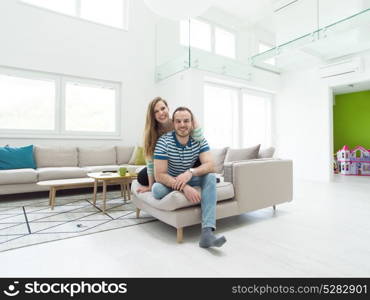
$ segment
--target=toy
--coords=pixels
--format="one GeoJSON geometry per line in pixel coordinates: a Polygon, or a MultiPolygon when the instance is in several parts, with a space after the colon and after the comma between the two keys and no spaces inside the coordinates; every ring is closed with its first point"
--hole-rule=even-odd
{"type": "Polygon", "coordinates": [[[346,144],[344,147],[337,152],[337,166],[339,174],[346,175],[370,176],[370,149],[368,150],[361,146],[357,146],[351,150],[349,148],[346,144]]]}

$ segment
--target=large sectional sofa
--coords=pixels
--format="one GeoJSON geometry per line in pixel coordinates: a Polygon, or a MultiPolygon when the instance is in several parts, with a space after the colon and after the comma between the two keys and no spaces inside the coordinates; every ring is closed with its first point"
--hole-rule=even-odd
{"type": "Polygon", "coordinates": [[[52,180],[76,178],[85,178],[89,172],[97,172],[115,170],[122,166],[136,166],[138,169],[144,166],[134,165],[135,151],[135,146],[86,147],[52,147],[34,146],[34,157],[36,165],[36,169],[29,168],[25,169],[0,170],[0,195],[42,191],[46,191],[50,189],[46,186],[41,186],[37,184],[38,182],[52,180]]]}
{"type": "MultiPolygon", "coordinates": [[[[277,204],[291,201],[293,196],[293,173],[291,160],[273,158],[271,149],[260,150],[260,145],[246,149],[231,149],[227,148],[210,150],[215,162],[215,172],[220,181],[217,185],[217,219],[231,216],[271,206],[275,208],[277,204]]],[[[47,191],[49,187],[37,185],[41,181],[77,178],[85,178],[89,172],[96,172],[116,170],[121,166],[130,166],[134,165],[137,147],[125,146],[95,147],[52,147],[34,146],[35,169],[22,169],[0,170],[0,195],[40,191],[47,191]]],[[[182,193],[175,191],[160,200],[155,199],[151,192],[138,194],[137,190],[139,184],[136,180],[131,184],[132,202],[137,208],[136,213],[138,218],[142,210],[177,229],[177,241],[181,242],[183,238],[183,227],[201,223],[201,210],[200,205],[195,205],[189,202],[182,193]]],[[[145,166],[135,165],[138,170],[145,166]]]]}

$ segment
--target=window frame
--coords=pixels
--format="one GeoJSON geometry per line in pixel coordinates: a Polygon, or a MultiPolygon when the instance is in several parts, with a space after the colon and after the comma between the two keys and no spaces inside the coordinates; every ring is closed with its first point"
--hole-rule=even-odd
{"type": "Polygon", "coordinates": [[[81,17],[81,0],[74,0],[75,2],[75,15],[65,13],[55,10],[34,4],[26,2],[26,0],[18,0],[19,4],[31,7],[47,12],[59,15],[68,17],[86,22],[93,24],[102,26],[117,30],[129,32],[129,19],[130,1],[132,0],[122,0],[123,2],[123,9],[122,16],[123,18],[122,23],[122,27],[117,27],[112,25],[106,24],[91,20],[81,17]]]}
{"type": "Polygon", "coordinates": [[[121,132],[121,107],[122,83],[97,79],[93,79],[82,77],[73,76],[61,74],[27,70],[0,66],[0,74],[32,79],[54,81],[55,83],[55,111],[54,130],[50,130],[8,129],[0,128],[0,138],[28,138],[33,139],[35,138],[44,139],[122,139],[121,132]],[[65,84],[70,81],[79,82],[85,85],[102,86],[112,88],[116,91],[115,104],[115,132],[101,132],[93,131],[89,132],[81,131],[67,131],[65,128],[65,84]]]}

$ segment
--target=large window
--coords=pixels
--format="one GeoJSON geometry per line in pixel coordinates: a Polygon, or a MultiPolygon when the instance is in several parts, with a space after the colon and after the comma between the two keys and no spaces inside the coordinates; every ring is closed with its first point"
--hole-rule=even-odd
{"type": "Polygon", "coordinates": [[[271,94],[258,92],[253,90],[231,87],[210,83],[206,83],[204,89],[204,123],[205,135],[212,148],[231,147],[236,148],[254,146],[252,145],[261,144],[263,148],[271,145],[271,94]]]}
{"type": "Polygon", "coordinates": [[[189,39],[191,47],[199,48],[199,49],[210,52],[220,55],[235,59],[236,58],[235,49],[236,40],[235,33],[219,27],[215,25],[201,20],[195,19],[190,19],[190,23],[186,20],[180,21],[180,44],[185,46],[189,46],[189,39]]]}
{"type": "Polygon", "coordinates": [[[212,148],[220,148],[227,145],[230,147],[239,147],[238,128],[239,123],[237,110],[238,108],[238,89],[227,88],[210,84],[206,84],[204,88],[204,125],[205,135],[212,148]]]}
{"type": "Polygon", "coordinates": [[[53,130],[55,129],[56,85],[56,81],[48,78],[40,79],[30,76],[19,76],[0,74],[0,128],[10,130],[53,130]]]}
{"type": "Polygon", "coordinates": [[[79,82],[67,81],[65,87],[65,131],[88,132],[114,132],[116,123],[115,113],[116,107],[116,91],[114,88],[101,86],[82,84],[79,82]]]}
{"type": "Polygon", "coordinates": [[[128,24],[128,0],[19,0],[22,2],[72,16],[110,26],[127,30],[128,24]]]}
{"type": "Polygon", "coordinates": [[[120,110],[120,84],[111,82],[69,77],[61,75],[51,75],[40,72],[34,72],[5,68],[0,68],[0,135],[22,136],[29,135],[60,137],[72,136],[103,137],[112,137],[119,136],[120,110]]]}
{"type": "Polygon", "coordinates": [[[242,147],[247,147],[259,144],[266,146],[270,146],[271,142],[271,95],[248,90],[243,90],[242,93],[243,97],[242,102],[242,147]]]}

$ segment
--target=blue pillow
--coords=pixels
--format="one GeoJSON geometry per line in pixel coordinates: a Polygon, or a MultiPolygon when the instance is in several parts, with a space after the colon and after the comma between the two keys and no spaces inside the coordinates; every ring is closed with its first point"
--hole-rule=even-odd
{"type": "Polygon", "coordinates": [[[0,170],[16,169],[27,168],[34,168],[35,170],[36,166],[33,155],[33,145],[22,147],[11,147],[7,146],[3,147],[0,147],[0,170]]]}

